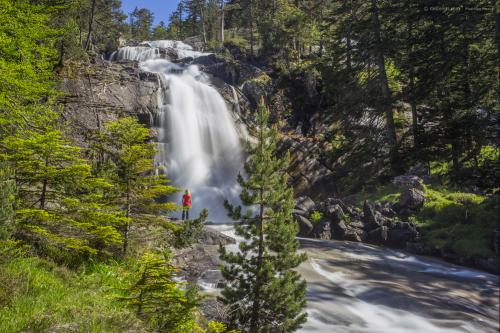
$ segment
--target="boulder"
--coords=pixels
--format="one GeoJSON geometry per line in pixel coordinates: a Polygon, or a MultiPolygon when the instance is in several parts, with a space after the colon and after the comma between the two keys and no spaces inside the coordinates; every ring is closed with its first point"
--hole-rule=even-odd
{"type": "Polygon", "coordinates": [[[365,232],[361,229],[354,228],[352,229],[346,230],[344,237],[344,241],[345,240],[349,241],[362,242],[366,236],[365,232]]]}
{"type": "Polygon", "coordinates": [[[365,227],[365,226],[362,222],[358,221],[352,221],[349,225],[351,228],[364,229],[365,227]]]}
{"type": "Polygon", "coordinates": [[[399,201],[395,207],[399,211],[403,209],[408,209],[412,211],[416,211],[420,210],[423,206],[425,201],[425,195],[423,191],[416,188],[408,188],[403,190],[400,197],[399,201]]]}
{"type": "Polygon", "coordinates": [[[415,227],[412,223],[406,222],[397,222],[392,224],[388,230],[387,235],[387,239],[386,244],[394,247],[405,248],[407,243],[413,241],[418,237],[418,233],[415,227]]]}
{"type": "Polygon", "coordinates": [[[388,237],[388,229],[386,226],[382,226],[370,231],[366,234],[366,241],[370,243],[377,244],[381,244],[385,243],[388,237]]]}
{"type": "Polygon", "coordinates": [[[331,221],[332,237],[336,239],[344,239],[344,236],[348,228],[345,223],[344,218],[344,214],[342,209],[338,204],[327,207],[326,212],[326,217],[331,221]]]}
{"type": "Polygon", "coordinates": [[[423,184],[422,186],[423,181],[420,177],[413,175],[401,175],[394,178],[393,177],[392,183],[401,189],[416,188],[423,190],[423,184]]]}
{"type": "Polygon", "coordinates": [[[301,210],[307,213],[314,209],[315,205],[314,201],[309,197],[307,196],[302,196],[295,199],[295,209],[297,210],[301,210]]]}
{"type": "Polygon", "coordinates": [[[363,222],[365,226],[368,230],[374,229],[380,226],[376,218],[375,210],[372,204],[367,201],[365,201],[363,207],[363,222]]]}
{"type": "Polygon", "coordinates": [[[299,231],[298,236],[302,237],[306,237],[310,235],[314,228],[313,224],[309,219],[302,215],[296,214],[294,214],[294,217],[297,222],[299,226],[299,231]]]}
{"type": "Polygon", "coordinates": [[[330,240],[332,235],[331,228],[331,222],[329,221],[324,221],[319,223],[314,227],[314,229],[311,235],[315,238],[325,240],[330,240]]]}

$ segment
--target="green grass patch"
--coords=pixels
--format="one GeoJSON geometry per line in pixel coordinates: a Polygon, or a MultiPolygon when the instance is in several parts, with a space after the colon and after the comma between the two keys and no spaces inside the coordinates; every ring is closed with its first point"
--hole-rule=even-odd
{"type": "Polygon", "coordinates": [[[121,332],[133,329],[137,332],[148,331],[132,312],[117,301],[115,296],[120,293],[124,285],[130,277],[134,263],[122,263],[92,264],[78,271],[73,271],[44,259],[36,257],[18,257],[3,263],[0,267],[0,332],[18,332],[23,331],[40,332],[49,330],[53,332],[65,332],[69,331],[88,332],[121,332]]]}
{"type": "Polygon", "coordinates": [[[384,201],[397,202],[400,195],[400,191],[398,187],[392,184],[381,186],[372,191],[366,191],[360,192],[354,195],[354,201],[356,206],[361,207],[366,200],[370,201],[375,203],[384,201]]]}
{"type": "MultiPolygon", "coordinates": [[[[425,203],[420,212],[409,218],[420,228],[420,235],[423,242],[436,248],[449,250],[468,258],[487,258],[495,256],[493,246],[495,229],[499,228],[498,221],[499,204],[496,197],[485,196],[467,192],[453,191],[445,187],[425,186],[425,203]]],[[[354,196],[355,205],[360,209],[365,200],[376,203],[384,201],[397,202],[401,192],[396,186],[389,184],[378,188],[373,191],[360,192],[354,196]]]]}
{"type": "Polygon", "coordinates": [[[450,192],[445,189],[426,188],[426,201],[422,210],[415,218],[416,223],[420,226],[423,241],[439,249],[448,249],[462,256],[470,258],[483,258],[496,256],[493,249],[494,231],[498,226],[498,203],[495,197],[487,197],[471,193],[455,192],[450,192]]]}

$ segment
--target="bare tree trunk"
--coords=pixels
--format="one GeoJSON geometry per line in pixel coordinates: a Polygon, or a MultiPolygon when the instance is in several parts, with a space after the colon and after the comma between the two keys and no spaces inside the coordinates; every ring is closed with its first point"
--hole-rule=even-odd
{"type": "Polygon", "coordinates": [[[412,41],[413,35],[413,22],[411,21],[411,17],[407,17],[408,36],[408,44],[409,46],[407,51],[409,56],[408,60],[409,64],[409,102],[411,107],[412,121],[413,147],[417,149],[419,145],[419,138],[418,117],[416,101],[415,94],[415,71],[413,63],[413,45],[412,41]]]}
{"type": "Polygon", "coordinates": [[[382,108],[386,116],[387,128],[387,133],[391,154],[390,152],[391,166],[393,171],[398,171],[398,166],[397,139],[392,106],[391,97],[392,94],[388,84],[387,74],[385,64],[385,57],[382,49],[381,40],[380,24],[378,14],[377,0],[371,0],[372,8],[372,13],[371,17],[375,36],[375,59],[378,69],[378,76],[383,100],[382,103],[382,108]]]}
{"type": "Polygon", "coordinates": [[[250,18],[249,22],[250,38],[250,48],[251,58],[253,58],[254,54],[254,45],[253,26],[253,0],[250,0],[250,18]]]}
{"type": "Polygon", "coordinates": [[[225,21],[224,23],[225,17],[225,0],[221,0],[221,5],[220,24],[220,47],[223,47],[225,38],[224,33],[225,25],[224,27],[225,21]]]}
{"type": "Polygon", "coordinates": [[[129,219],[131,212],[130,184],[129,180],[127,180],[126,189],[126,215],[127,221],[125,225],[124,235],[123,250],[123,255],[125,255],[127,251],[128,245],[129,224],[129,219]]]}
{"type": "Polygon", "coordinates": [[[207,45],[206,28],[205,23],[205,19],[203,7],[203,2],[199,2],[200,18],[201,19],[202,31],[204,45],[207,45]]]}
{"type": "Polygon", "coordinates": [[[93,26],[95,10],[96,2],[96,0],[92,0],[91,12],[89,18],[88,31],[87,40],[86,38],[85,49],[87,51],[89,49],[91,38],[93,26]]]}

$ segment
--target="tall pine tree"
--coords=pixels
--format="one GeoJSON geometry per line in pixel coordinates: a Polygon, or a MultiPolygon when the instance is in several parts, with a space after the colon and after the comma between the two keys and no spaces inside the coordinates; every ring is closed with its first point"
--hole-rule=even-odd
{"type": "Polygon", "coordinates": [[[302,312],[305,305],[306,282],[293,269],[306,259],[304,254],[297,254],[299,243],[295,238],[297,226],[292,216],[294,204],[292,189],[288,185],[288,177],[285,171],[288,165],[288,156],[281,158],[276,155],[278,140],[278,130],[268,124],[269,112],[261,97],[258,112],[257,120],[258,130],[258,143],[251,151],[250,157],[245,166],[246,177],[239,176],[239,182],[243,188],[240,197],[244,206],[251,207],[242,217],[242,207],[225,202],[232,218],[242,220],[235,226],[237,235],[245,239],[240,245],[239,252],[231,253],[221,246],[221,258],[228,264],[221,270],[227,282],[227,286],[222,293],[222,301],[231,307],[230,324],[236,328],[250,332],[291,332],[297,330],[306,320],[306,314],[302,312]],[[251,212],[255,206],[257,213],[251,212]]]}

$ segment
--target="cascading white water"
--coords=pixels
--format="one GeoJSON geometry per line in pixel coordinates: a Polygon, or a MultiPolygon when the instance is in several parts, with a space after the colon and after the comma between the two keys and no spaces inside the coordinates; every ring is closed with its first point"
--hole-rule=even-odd
{"type": "MultiPolygon", "coordinates": [[[[159,150],[155,160],[160,173],[166,171],[174,186],[192,191],[193,208],[190,217],[194,217],[204,208],[209,208],[209,220],[217,222],[227,221],[226,212],[223,206],[224,199],[236,200],[239,192],[236,178],[242,164],[242,151],[239,138],[234,121],[222,96],[211,86],[208,77],[198,69],[197,65],[179,65],[161,57],[161,48],[175,52],[180,59],[188,57],[196,58],[207,54],[192,50],[191,46],[175,41],[142,42],[138,47],[126,47],[119,49],[113,57],[118,60],[124,59],[140,61],[140,68],[145,71],[157,74],[159,78],[158,109],[156,120],[158,131],[159,150]]],[[[173,199],[180,203],[180,194],[173,199]]]]}

